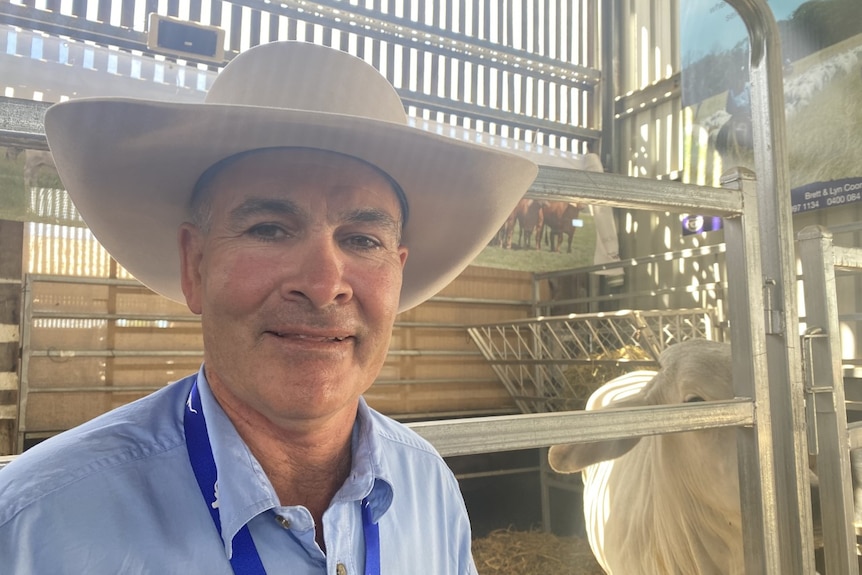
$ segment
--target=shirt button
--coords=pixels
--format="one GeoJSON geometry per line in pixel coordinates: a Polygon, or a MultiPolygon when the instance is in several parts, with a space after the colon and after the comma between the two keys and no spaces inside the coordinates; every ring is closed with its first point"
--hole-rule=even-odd
{"type": "Polygon", "coordinates": [[[344,564],[340,563],[338,563],[336,567],[336,575],[347,575],[348,571],[344,564]]]}
{"type": "Polygon", "coordinates": [[[276,515],[275,518],[278,523],[285,529],[290,529],[290,522],[287,518],[280,515],[276,515]]]}

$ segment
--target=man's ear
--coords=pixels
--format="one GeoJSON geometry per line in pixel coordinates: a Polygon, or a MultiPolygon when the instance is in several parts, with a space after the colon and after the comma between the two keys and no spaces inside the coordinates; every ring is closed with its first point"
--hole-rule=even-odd
{"type": "Polygon", "coordinates": [[[181,225],[178,232],[178,242],[181,270],[181,286],[189,309],[196,314],[201,314],[202,300],[201,294],[202,288],[201,264],[203,257],[203,251],[204,237],[199,228],[187,222],[181,225]]]}

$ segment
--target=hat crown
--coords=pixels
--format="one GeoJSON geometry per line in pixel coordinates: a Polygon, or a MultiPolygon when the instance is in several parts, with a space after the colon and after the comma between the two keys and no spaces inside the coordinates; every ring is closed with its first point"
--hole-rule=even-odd
{"type": "Polygon", "coordinates": [[[406,124],[406,115],[401,100],[393,86],[371,65],[347,53],[304,42],[274,42],[254,47],[235,57],[216,78],[206,96],[206,103],[211,104],[241,105],[332,113],[406,124]]]}

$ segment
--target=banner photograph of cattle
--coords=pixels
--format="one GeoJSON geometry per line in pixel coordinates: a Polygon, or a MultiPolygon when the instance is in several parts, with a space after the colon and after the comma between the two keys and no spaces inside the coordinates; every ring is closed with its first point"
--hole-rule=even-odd
{"type": "Polygon", "coordinates": [[[528,271],[542,271],[592,265],[596,241],[595,223],[589,205],[559,201],[546,201],[523,198],[510,215],[493,240],[480,257],[478,264],[487,266],[528,271]]]}

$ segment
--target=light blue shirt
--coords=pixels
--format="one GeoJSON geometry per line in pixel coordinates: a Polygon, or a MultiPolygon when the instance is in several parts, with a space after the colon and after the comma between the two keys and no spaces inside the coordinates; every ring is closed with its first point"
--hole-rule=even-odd
{"type": "Polygon", "coordinates": [[[231,539],[247,523],[267,574],[363,574],[365,549],[359,501],[368,495],[373,517],[379,524],[382,575],[464,575],[477,573],[470,552],[471,533],[465,506],[453,474],[429,443],[404,426],[372,410],[361,399],[352,440],[352,471],[323,516],[326,553],[316,544],[312,516],[304,506],[282,507],[270,482],[210,392],[202,370],[196,375],[218,474],[218,501],[222,525],[221,540],[191,470],[183,429],[183,410],[195,376],[190,376],[140,400],[120,408],[35,446],[0,471],[0,573],[57,575],[66,574],[230,574],[231,539]]]}

